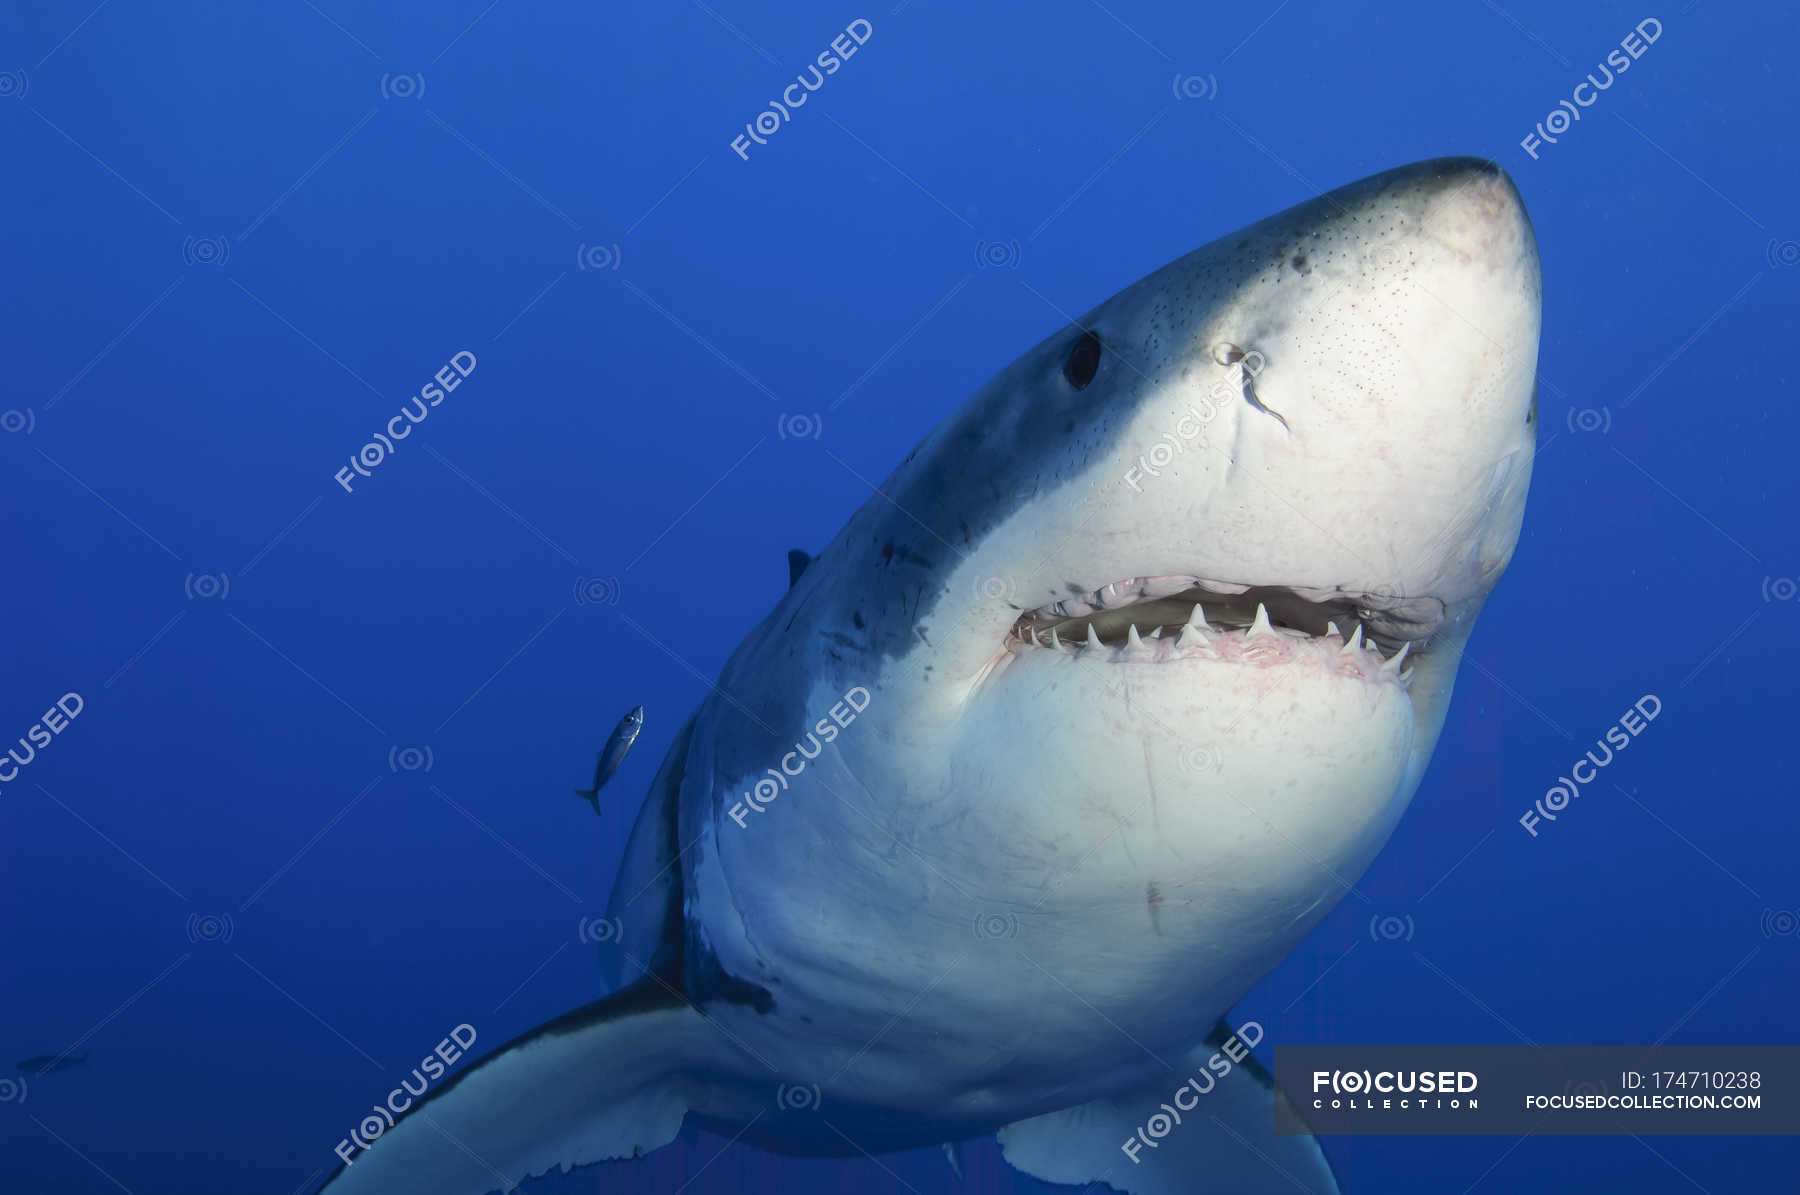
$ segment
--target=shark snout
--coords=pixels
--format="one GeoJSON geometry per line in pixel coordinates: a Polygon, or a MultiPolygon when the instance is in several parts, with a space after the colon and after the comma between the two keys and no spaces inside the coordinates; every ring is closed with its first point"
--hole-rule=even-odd
{"type": "Polygon", "coordinates": [[[1121,453],[1135,465],[1196,405],[1194,443],[1209,451],[1164,454],[1180,479],[1162,485],[1172,571],[1226,579],[1458,601],[1486,593],[1516,542],[1535,432],[1530,416],[1540,321],[1541,285],[1536,244],[1519,190],[1504,170],[1484,159],[1459,157],[1416,162],[1321,195],[1192,255],[1127,303],[1141,311],[1140,353],[1175,343],[1180,365],[1166,385],[1140,390],[1139,414],[1121,453]],[[1208,527],[1199,551],[1185,528],[1208,527]]]}
{"type": "Polygon", "coordinates": [[[1520,275],[1534,293],[1538,287],[1536,243],[1520,192],[1511,177],[1494,163],[1478,158],[1444,158],[1421,163],[1397,173],[1418,171],[1416,186],[1421,212],[1419,235],[1468,268],[1520,275]]]}

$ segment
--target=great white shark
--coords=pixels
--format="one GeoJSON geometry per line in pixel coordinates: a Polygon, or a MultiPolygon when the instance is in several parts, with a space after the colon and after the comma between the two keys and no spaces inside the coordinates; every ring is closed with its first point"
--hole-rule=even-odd
{"type": "Polygon", "coordinates": [[[549,1171],[641,1155],[673,1140],[685,1121],[780,1152],[877,1153],[997,1134],[1009,1163],[1050,1183],[1102,1183],[1134,1195],[1338,1188],[1313,1138],[1275,1135],[1268,1073],[1226,1037],[1232,1005],[1321,921],[1380,850],[1419,784],[1442,728],[1464,644],[1517,543],[1533,459],[1541,286],[1535,240],[1514,183],[1492,162],[1457,157],[1404,166],[1335,190],[1206,245],[1141,279],[1025,353],[948,416],[904,460],[737,649],[668,752],[635,825],[609,907],[611,994],[529,1032],[450,1077],[325,1183],[324,1195],[482,1195],[549,1171]],[[1163,1107],[1191,1077],[1188,1094],[1173,1128],[1163,1107]]]}

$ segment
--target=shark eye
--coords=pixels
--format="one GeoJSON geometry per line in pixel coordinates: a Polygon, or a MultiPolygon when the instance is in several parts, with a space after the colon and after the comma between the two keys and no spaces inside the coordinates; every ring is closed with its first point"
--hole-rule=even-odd
{"type": "Polygon", "coordinates": [[[1096,375],[1102,352],[1101,342],[1095,333],[1088,331],[1073,345],[1063,368],[1063,375],[1075,389],[1080,390],[1088,386],[1096,375]]]}

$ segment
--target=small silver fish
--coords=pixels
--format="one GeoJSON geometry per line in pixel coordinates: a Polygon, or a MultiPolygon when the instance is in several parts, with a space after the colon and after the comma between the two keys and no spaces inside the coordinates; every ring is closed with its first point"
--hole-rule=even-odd
{"type": "Polygon", "coordinates": [[[29,1075],[43,1075],[63,1070],[86,1062],[88,1056],[85,1052],[79,1055],[64,1054],[35,1056],[22,1060],[16,1064],[19,1071],[29,1075]]]}
{"type": "Polygon", "coordinates": [[[641,705],[634,708],[622,718],[612,732],[604,748],[598,755],[592,786],[587,789],[574,789],[575,793],[593,805],[597,816],[602,813],[597,797],[598,792],[617,772],[641,731],[644,720],[644,709],[641,705]]]}

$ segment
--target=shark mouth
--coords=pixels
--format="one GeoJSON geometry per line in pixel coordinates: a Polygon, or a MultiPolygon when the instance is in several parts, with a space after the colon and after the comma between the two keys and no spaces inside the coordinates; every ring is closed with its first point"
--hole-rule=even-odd
{"type": "Polygon", "coordinates": [[[1435,598],[1397,598],[1391,595],[1310,588],[1244,585],[1185,576],[1134,577],[1022,613],[1007,639],[1009,651],[1045,650],[1116,662],[1149,662],[1186,658],[1243,659],[1270,664],[1286,658],[1302,642],[1332,649],[1340,671],[1409,682],[1413,671],[1404,664],[1409,655],[1424,654],[1444,617],[1443,603],[1435,598]]]}

